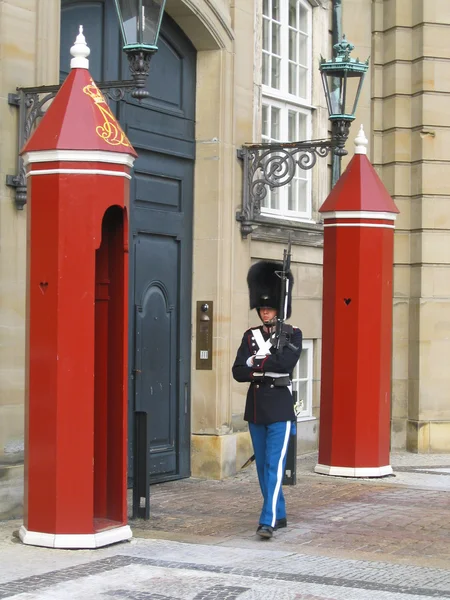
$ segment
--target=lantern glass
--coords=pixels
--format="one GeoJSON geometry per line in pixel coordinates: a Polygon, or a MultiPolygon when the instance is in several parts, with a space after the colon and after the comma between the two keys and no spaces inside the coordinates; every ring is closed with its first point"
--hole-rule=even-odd
{"type": "Polygon", "coordinates": [[[157,43],[166,0],[115,0],[116,7],[123,37],[125,50],[130,49],[142,49],[157,50],[157,43]]]}
{"type": "Polygon", "coordinates": [[[343,116],[354,117],[365,75],[365,72],[357,72],[337,71],[336,73],[330,72],[322,72],[322,77],[330,118],[343,116]]]}

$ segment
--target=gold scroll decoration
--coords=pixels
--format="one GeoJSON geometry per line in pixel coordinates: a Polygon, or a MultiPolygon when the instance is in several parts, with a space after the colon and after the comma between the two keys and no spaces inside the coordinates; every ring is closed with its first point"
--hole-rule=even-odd
{"type": "Polygon", "coordinates": [[[115,118],[102,93],[91,78],[91,83],[83,88],[84,93],[91,97],[102,116],[104,120],[103,124],[96,127],[96,134],[107,143],[113,146],[117,146],[121,145],[126,147],[130,147],[130,143],[128,139],[115,118]]]}

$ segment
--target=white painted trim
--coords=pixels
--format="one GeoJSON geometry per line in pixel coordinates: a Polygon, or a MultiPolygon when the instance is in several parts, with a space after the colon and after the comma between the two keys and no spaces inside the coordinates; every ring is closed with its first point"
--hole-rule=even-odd
{"type": "Polygon", "coordinates": [[[378,228],[382,228],[395,229],[395,225],[391,225],[379,223],[344,223],[340,222],[338,223],[328,223],[330,224],[325,223],[323,227],[361,227],[378,228]]]}
{"type": "Polygon", "coordinates": [[[314,351],[314,340],[310,339],[302,339],[302,352],[293,373],[293,388],[298,390],[301,382],[306,384],[306,396],[304,399],[304,406],[302,411],[297,416],[297,422],[302,422],[311,419],[316,419],[312,415],[312,400],[314,351]],[[300,366],[306,362],[306,377],[300,377],[300,366]]]}
{"type": "Polygon", "coordinates": [[[304,109],[310,111],[317,111],[317,106],[311,104],[299,97],[291,95],[284,94],[275,88],[263,85],[263,90],[264,98],[270,100],[282,102],[293,106],[297,108],[304,109]]]}
{"type": "Polygon", "coordinates": [[[60,173],[63,174],[75,174],[98,175],[106,175],[110,176],[123,177],[127,178],[131,180],[131,176],[127,173],[118,171],[105,170],[93,169],[42,169],[44,170],[33,171],[29,171],[26,175],[27,178],[31,176],[39,175],[56,174],[60,173]]]}
{"type": "Polygon", "coordinates": [[[363,211],[333,211],[322,213],[324,219],[346,218],[365,219],[379,220],[380,219],[396,221],[396,213],[386,212],[363,211]]]}
{"type": "Polygon", "coordinates": [[[360,477],[364,478],[371,477],[382,477],[393,473],[392,467],[389,465],[377,467],[358,468],[331,466],[317,464],[314,469],[316,473],[334,476],[349,477],[360,477]]]}
{"type": "Polygon", "coordinates": [[[129,525],[112,528],[93,534],[53,534],[30,531],[22,525],[19,531],[19,536],[23,544],[53,548],[78,549],[92,549],[131,539],[133,534],[129,525]]]}
{"type": "Polygon", "coordinates": [[[96,150],[45,150],[41,151],[33,151],[25,153],[22,157],[25,165],[36,163],[49,162],[56,162],[60,161],[67,162],[101,162],[125,165],[132,167],[135,159],[131,154],[126,153],[112,152],[96,150]]]}

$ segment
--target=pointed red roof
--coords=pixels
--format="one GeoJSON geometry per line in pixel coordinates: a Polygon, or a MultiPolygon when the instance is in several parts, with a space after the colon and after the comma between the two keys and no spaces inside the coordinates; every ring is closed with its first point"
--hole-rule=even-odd
{"type": "Polygon", "coordinates": [[[103,95],[94,82],[87,68],[72,68],[68,76],[33,134],[20,153],[34,151],[57,150],[93,150],[110,152],[125,153],[137,157],[137,154],[110,109],[103,95]]]}
{"type": "Polygon", "coordinates": [[[340,211],[364,211],[379,212],[400,213],[372,165],[365,154],[355,154],[342,175],[319,210],[322,213],[340,211]]]}

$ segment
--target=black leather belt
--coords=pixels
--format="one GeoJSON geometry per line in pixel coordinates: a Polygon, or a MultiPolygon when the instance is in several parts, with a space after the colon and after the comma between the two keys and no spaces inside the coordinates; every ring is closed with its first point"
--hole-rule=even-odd
{"type": "Polygon", "coordinates": [[[254,378],[251,383],[254,384],[267,385],[271,385],[275,387],[286,387],[291,385],[291,380],[287,376],[276,378],[270,376],[264,375],[263,376],[254,378]]]}

